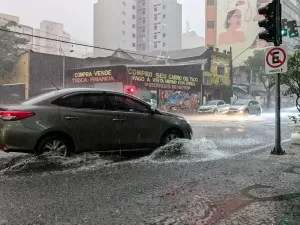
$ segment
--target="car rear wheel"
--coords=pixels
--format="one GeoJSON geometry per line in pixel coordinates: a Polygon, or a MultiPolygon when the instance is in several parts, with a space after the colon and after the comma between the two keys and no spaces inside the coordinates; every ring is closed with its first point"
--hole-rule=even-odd
{"type": "Polygon", "coordinates": [[[42,138],[37,147],[37,150],[36,150],[38,154],[50,153],[52,155],[62,157],[66,157],[70,156],[71,152],[72,152],[73,144],[71,140],[68,139],[70,138],[65,137],[61,137],[57,135],[52,135],[42,138]]]}
{"type": "Polygon", "coordinates": [[[244,112],[244,115],[247,116],[249,115],[249,110],[247,108],[244,112]]]}
{"type": "Polygon", "coordinates": [[[213,112],[216,116],[218,114],[218,110],[214,110],[213,112]]]}
{"type": "Polygon", "coordinates": [[[170,130],[166,132],[163,136],[161,140],[161,146],[165,145],[176,139],[182,138],[182,135],[180,131],[173,129],[174,130],[170,130]]]}

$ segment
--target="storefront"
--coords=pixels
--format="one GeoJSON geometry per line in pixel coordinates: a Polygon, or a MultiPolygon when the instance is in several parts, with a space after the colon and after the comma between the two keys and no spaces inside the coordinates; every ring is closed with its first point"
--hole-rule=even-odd
{"type": "Polygon", "coordinates": [[[131,85],[135,87],[136,91],[135,95],[154,105],[155,104],[160,108],[167,111],[171,106],[175,106],[183,111],[192,111],[197,108],[200,97],[202,82],[202,69],[204,67],[200,64],[190,64],[186,65],[151,65],[139,66],[126,65],[102,67],[78,69],[67,71],[66,76],[66,83],[67,87],[90,87],[123,92],[125,86],[131,85]]]}

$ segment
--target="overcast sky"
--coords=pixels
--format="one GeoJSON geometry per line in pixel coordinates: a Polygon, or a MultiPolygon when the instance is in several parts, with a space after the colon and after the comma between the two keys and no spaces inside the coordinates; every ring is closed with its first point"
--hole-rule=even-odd
{"type": "MultiPolygon", "coordinates": [[[[18,16],[20,17],[20,23],[22,24],[31,26],[35,28],[39,28],[39,23],[43,20],[48,20],[63,23],[65,28],[65,31],[71,34],[72,40],[82,41],[89,44],[93,44],[93,4],[98,0],[0,0],[0,13],[3,13],[18,16]]],[[[187,19],[190,23],[190,27],[197,32],[199,36],[204,36],[205,30],[205,0],[179,0],[177,1],[183,5],[183,28],[185,29],[187,19]]]]}

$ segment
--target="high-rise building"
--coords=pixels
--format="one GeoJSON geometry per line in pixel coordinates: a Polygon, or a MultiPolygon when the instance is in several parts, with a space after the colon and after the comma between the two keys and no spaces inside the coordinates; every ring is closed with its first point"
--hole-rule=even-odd
{"type": "MultiPolygon", "coordinates": [[[[263,7],[273,0],[258,0],[254,1],[238,0],[206,0],[206,38],[205,36],[206,46],[211,47],[218,48],[220,51],[227,50],[232,46],[233,59],[234,57],[233,65],[242,65],[247,58],[252,55],[254,50],[264,49],[264,48],[269,46],[272,44],[259,39],[258,36],[262,29],[258,26],[258,21],[264,19],[264,17],[258,14],[258,8],[263,7]]],[[[295,0],[281,0],[282,8],[282,18],[285,18],[289,20],[297,20],[300,26],[300,3],[295,0]]],[[[294,47],[300,43],[300,38],[295,38],[283,37],[283,44],[287,45],[290,52],[292,52],[294,47]]]]}
{"type": "Polygon", "coordinates": [[[182,5],[177,2],[177,0],[138,0],[138,9],[137,30],[138,38],[137,36],[138,52],[150,52],[158,50],[169,51],[181,49],[182,45],[182,5]]]}
{"type": "MultiPolygon", "coordinates": [[[[137,4],[137,0],[100,0],[94,4],[94,45],[111,49],[115,49],[120,48],[133,51],[136,51],[136,38],[137,4]]],[[[112,51],[102,51],[98,49],[95,49],[95,53],[103,56],[112,54],[112,51]]]]}
{"type": "MultiPolygon", "coordinates": [[[[174,50],[181,49],[182,39],[182,6],[175,0],[98,0],[98,2],[94,4],[94,45],[111,49],[116,49],[120,48],[126,50],[142,52],[146,53],[156,50],[174,50]]],[[[111,51],[95,50],[96,55],[112,55],[111,51]]]]}

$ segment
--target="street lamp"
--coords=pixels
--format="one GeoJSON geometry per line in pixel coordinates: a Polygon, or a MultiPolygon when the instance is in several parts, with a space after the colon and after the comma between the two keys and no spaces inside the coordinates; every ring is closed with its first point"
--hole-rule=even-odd
{"type": "MultiPolygon", "coordinates": [[[[65,87],[65,66],[66,68],[65,64],[66,60],[65,61],[66,57],[64,51],[63,52],[61,45],[59,50],[61,55],[62,53],[63,57],[63,76],[62,74],[63,78],[62,76],[63,80],[63,90],[65,87]]],[[[74,50],[70,50],[71,53],[75,51],[74,50]]]]}

